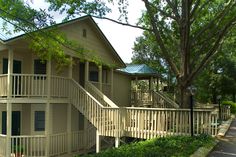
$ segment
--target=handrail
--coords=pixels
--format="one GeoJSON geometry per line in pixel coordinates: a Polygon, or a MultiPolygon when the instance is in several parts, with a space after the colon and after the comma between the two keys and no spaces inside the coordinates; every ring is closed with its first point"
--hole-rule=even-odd
{"type": "Polygon", "coordinates": [[[72,78],[72,82],[75,83],[75,84],[79,89],[80,90],[85,93],[94,101],[102,108],[105,107],[97,100],[87,91],[77,82],[73,79],[72,78]]]}
{"type": "Polygon", "coordinates": [[[99,131],[100,135],[107,136],[111,136],[116,137],[120,135],[120,131],[119,126],[120,128],[119,119],[119,108],[116,108],[112,107],[106,108],[88,92],[82,87],[74,80],[73,79],[71,80],[69,97],[72,105],[73,105],[91,122],[99,131]]]}
{"type": "Polygon", "coordinates": [[[116,104],[105,95],[95,86],[91,83],[90,82],[86,82],[86,87],[89,92],[98,100],[105,106],[109,106],[115,108],[119,108],[116,104]]]}
{"type": "Polygon", "coordinates": [[[168,97],[162,93],[158,91],[153,91],[153,93],[158,95],[159,96],[172,106],[176,108],[179,108],[179,105],[168,97]]]}
{"type": "MultiPolygon", "coordinates": [[[[154,110],[167,111],[190,111],[190,109],[182,108],[151,108],[137,107],[121,107],[119,108],[127,109],[142,110],[151,110],[156,111],[154,110]]],[[[195,107],[193,111],[195,112],[195,111],[199,112],[202,111],[211,112],[215,110],[211,109],[197,109],[195,107]]]]}

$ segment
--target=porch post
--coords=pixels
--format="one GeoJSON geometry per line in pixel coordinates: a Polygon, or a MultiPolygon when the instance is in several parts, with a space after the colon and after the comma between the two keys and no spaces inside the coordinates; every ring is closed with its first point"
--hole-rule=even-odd
{"type": "Polygon", "coordinates": [[[153,77],[151,77],[149,82],[149,86],[150,90],[153,90],[153,77]]]}
{"type": "Polygon", "coordinates": [[[115,147],[118,148],[120,143],[120,138],[119,137],[115,137],[115,147]]]}
{"type": "Polygon", "coordinates": [[[47,73],[47,101],[46,105],[45,120],[45,129],[46,143],[45,148],[46,146],[46,156],[49,157],[50,145],[50,132],[51,128],[49,127],[51,127],[50,122],[51,118],[50,117],[51,112],[50,97],[51,87],[50,89],[51,81],[51,60],[48,60],[47,63],[47,71],[46,69],[47,73]]]}
{"type": "Polygon", "coordinates": [[[136,75],[135,80],[135,94],[134,95],[135,99],[134,103],[135,101],[135,106],[136,106],[140,105],[138,103],[138,94],[139,96],[138,89],[138,78],[136,75]]]}
{"type": "Polygon", "coordinates": [[[159,91],[159,78],[157,76],[156,81],[156,90],[159,91]]]}
{"type": "MultiPolygon", "coordinates": [[[[72,117],[71,119],[72,106],[69,102],[67,108],[67,137],[68,137],[67,141],[67,145],[68,153],[71,153],[71,140],[72,136],[71,125],[72,117]]],[[[73,77],[73,67],[72,63],[73,59],[74,58],[70,57],[71,62],[69,68],[69,72],[68,76],[69,74],[69,79],[72,79],[73,77]]]]}
{"type": "Polygon", "coordinates": [[[89,82],[89,63],[90,62],[86,61],[85,66],[85,85],[88,80],[89,82]]]}
{"type": "Polygon", "coordinates": [[[102,71],[102,65],[100,65],[99,68],[99,80],[98,78],[99,82],[99,90],[102,91],[102,74],[103,76],[102,71]]]}
{"type": "Polygon", "coordinates": [[[110,91],[111,89],[110,94],[112,101],[113,99],[113,77],[114,79],[113,71],[114,73],[113,68],[110,69],[111,76],[109,77],[111,77],[110,80],[111,78],[110,84],[110,88],[111,86],[110,91]]]}
{"type": "Polygon", "coordinates": [[[9,98],[10,100],[12,96],[12,78],[11,76],[13,72],[13,50],[11,49],[9,49],[8,54],[8,88],[7,92],[8,90],[7,96],[8,100],[7,101],[7,130],[6,134],[7,132],[6,139],[6,156],[9,157],[11,156],[11,138],[12,122],[12,103],[9,102],[9,98]]]}
{"type": "Polygon", "coordinates": [[[99,130],[97,128],[96,133],[96,153],[99,153],[100,149],[100,139],[99,130]]]}

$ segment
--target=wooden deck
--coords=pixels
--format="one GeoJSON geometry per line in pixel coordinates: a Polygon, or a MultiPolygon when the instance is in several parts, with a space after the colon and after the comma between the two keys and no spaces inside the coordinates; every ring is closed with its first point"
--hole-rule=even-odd
{"type": "MultiPolygon", "coordinates": [[[[170,135],[190,135],[190,109],[166,108],[119,107],[115,104],[92,84],[87,84],[85,89],[78,84],[75,80],[66,78],[52,76],[51,79],[53,80],[50,86],[51,98],[64,98],[68,99],[68,103],[72,104],[76,109],[80,111],[95,128],[97,134],[96,138],[92,135],[90,139],[85,139],[85,144],[94,145],[94,140],[100,136],[107,136],[114,137],[117,139],[124,136],[146,139],[170,135]]],[[[72,151],[76,151],[82,145],[84,145],[81,139],[84,136],[79,132],[75,133],[63,133],[46,136],[12,136],[10,141],[20,144],[26,148],[25,156],[46,156],[46,152],[49,151],[49,156],[56,156],[66,154],[68,154],[68,146],[70,146],[72,151]],[[69,140],[72,143],[68,143],[69,140]]],[[[37,96],[42,98],[46,96],[48,90],[45,89],[47,85],[46,81],[48,78],[44,76],[32,75],[24,75],[12,75],[12,80],[15,80],[13,84],[13,91],[12,95],[13,99],[19,96],[24,96],[30,98],[37,96]]],[[[217,123],[218,115],[215,111],[215,109],[194,109],[193,118],[193,127],[195,135],[205,133],[214,136],[217,134],[217,123]]],[[[7,137],[1,134],[0,139],[0,156],[5,154],[7,137]]],[[[7,76],[0,76],[0,84],[5,85],[7,76]]],[[[0,89],[0,96],[7,96],[5,89],[0,89]]],[[[222,111],[229,113],[227,109],[222,111]]]]}

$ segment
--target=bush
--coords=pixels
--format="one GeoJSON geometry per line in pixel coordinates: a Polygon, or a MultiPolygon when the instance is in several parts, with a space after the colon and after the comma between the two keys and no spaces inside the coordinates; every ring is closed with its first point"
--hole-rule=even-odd
{"type": "Polygon", "coordinates": [[[196,136],[192,137],[188,136],[174,136],[158,138],[139,142],[128,144],[123,145],[118,148],[114,148],[108,149],[97,154],[84,155],[83,157],[155,157],[172,156],[176,156],[187,157],[194,153],[199,147],[206,146],[211,146],[213,142],[213,138],[207,135],[199,135],[201,136],[196,136]]]}
{"type": "Polygon", "coordinates": [[[227,105],[231,106],[231,113],[236,114],[236,103],[235,103],[231,101],[224,101],[223,100],[222,105],[227,105]]]}

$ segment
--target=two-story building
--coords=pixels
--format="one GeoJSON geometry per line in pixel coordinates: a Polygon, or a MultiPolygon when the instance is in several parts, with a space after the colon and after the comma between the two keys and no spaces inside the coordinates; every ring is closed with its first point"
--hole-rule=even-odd
{"type": "MultiPolygon", "coordinates": [[[[96,145],[96,150],[99,151],[101,136],[115,137],[115,146],[118,146],[120,137],[125,136],[144,139],[171,134],[189,133],[188,121],[183,125],[189,117],[188,110],[170,109],[153,109],[136,107],[130,107],[132,95],[131,88],[131,82],[132,78],[130,74],[116,70],[127,67],[92,18],[88,15],[80,18],[63,23],[57,25],[58,29],[64,33],[68,38],[79,42],[91,55],[98,56],[106,65],[98,65],[88,60],[82,59],[72,52],[65,52],[71,59],[71,64],[63,68],[59,73],[56,68],[57,64],[54,59],[43,62],[29,47],[29,43],[24,34],[7,40],[2,40],[0,44],[0,155],[5,157],[21,155],[27,156],[58,156],[75,152],[82,152],[96,145]]],[[[156,108],[161,101],[169,104],[162,106],[178,107],[178,105],[158,92],[149,92],[148,99],[149,107],[151,102],[156,108]]],[[[202,123],[211,123],[208,118],[212,118],[211,111],[199,111],[199,114],[203,112],[205,116],[199,124],[200,129],[202,123]]],[[[202,128],[203,131],[213,134],[214,128],[202,128]]],[[[150,88],[155,78],[153,73],[150,77],[150,88]]]]}

